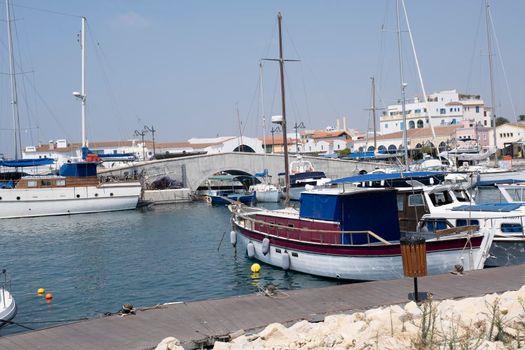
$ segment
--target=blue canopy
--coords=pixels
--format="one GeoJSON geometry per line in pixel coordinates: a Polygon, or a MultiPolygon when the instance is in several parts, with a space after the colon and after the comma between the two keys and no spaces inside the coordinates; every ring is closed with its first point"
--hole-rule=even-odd
{"type": "Polygon", "coordinates": [[[259,177],[264,177],[268,176],[268,169],[264,169],[263,172],[256,173],[254,176],[259,177]]]}
{"type": "Polygon", "coordinates": [[[487,204],[469,205],[463,205],[455,207],[451,210],[455,211],[466,211],[489,212],[510,212],[517,209],[521,207],[521,203],[485,203],[487,204]]]}
{"type": "Polygon", "coordinates": [[[13,168],[24,167],[39,166],[46,165],[50,165],[54,163],[54,160],[50,158],[37,158],[33,159],[29,159],[7,160],[0,160],[0,166],[13,167],[13,168]]]}
{"type": "Polygon", "coordinates": [[[358,175],[339,179],[333,180],[328,184],[330,184],[360,183],[363,182],[389,180],[404,179],[425,178],[437,175],[443,175],[446,173],[438,172],[404,172],[399,173],[388,173],[370,174],[358,175]]]}

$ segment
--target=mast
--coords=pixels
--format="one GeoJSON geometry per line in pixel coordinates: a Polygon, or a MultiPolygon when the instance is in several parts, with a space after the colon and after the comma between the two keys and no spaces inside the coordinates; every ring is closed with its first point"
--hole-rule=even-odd
{"type": "Polygon", "coordinates": [[[402,99],[402,106],[403,128],[403,143],[405,163],[405,170],[407,171],[409,170],[408,161],[407,122],[406,124],[405,97],[405,89],[407,85],[404,81],[403,67],[402,54],[402,45],[400,25],[399,14],[399,0],[397,0],[396,3],[397,32],[398,51],[399,65],[400,79],[402,99]]]}
{"type": "Polygon", "coordinates": [[[497,167],[497,163],[498,151],[497,142],[496,119],[496,106],[495,93],[493,77],[493,69],[492,46],[490,26],[490,7],[489,0],[485,0],[486,14],[486,22],[487,38],[488,52],[489,74],[490,81],[491,99],[491,104],[492,108],[491,113],[492,113],[493,133],[494,146],[496,150],[494,157],[494,166],[497,167]]]}
{"type": "Polygon", "coordinates": [[[284,73],[284,60],[283,56],[282,33],[282,16],[279,11],[278,16],[279,47],[279,56],[280,78],[281,91],[282,111],[282,123],[283,141],[284,151],[285,173],[285,184],[286,188],[285,195],[285,207],[289,206],[290,196],[290,185],[289,166],[288,153],[287,130],[286,113],[285,96],[284,73]]]}
{"type": "Polygon", "coordinates": [[[372,87],[371,85],[372,91],[372,106],[371,111],[372,109],[373,127],[373,132],[374,148],[374,152],[378,151],[377,150],[377,138],[376,117],[376,106],[375,85],[375,78],[371,76],[371,81],[372,87]]]}
{"type": "Polygon", "coordinates": [[[12,115],[14,132],[14,136],[13,140],[14,144],[14,159],[17,160],[21,151],[20,119],[19,117],[18,102],[16,79],[16,75],[14,63],[13,46],[12,37],[11,20],[10,1],[6,0],[7,31],[8,35],[9,64],[10,68],[11,96],[12,115]]]}
{"type": "MultiPolygon", "coordinates": [[[[259,63],[260,85],[260,91],[259,89],[260,97],[260,101],[262,118],[263,126],[263,148],[264,152],[263,165],[263,172],[267,173],[266,172],[266,139],[265,141],[266,133],[266,119],[265,114],[264,107],[263,76],[263,67],[262,62],[259,63]]],[[[265,181],[267,178],[266,173],[265,175],[265,181]]]]}
{"type": "Polygon", "coordinates": [[[82,127],[82,147],[87,147],[86,136],[86,90],[85,85],[86,61],[85,48],[86,50],[85,39],[85,35],[86,17],[82,17],[81,42],[81,51],[82,55],[81,68],[81,93],[82,115],[82,121],[81,119],[82,127]]]}

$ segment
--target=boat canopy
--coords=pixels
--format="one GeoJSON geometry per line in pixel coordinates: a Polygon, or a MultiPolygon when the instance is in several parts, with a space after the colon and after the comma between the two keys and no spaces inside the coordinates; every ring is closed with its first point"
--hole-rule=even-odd
{"type": "Polygon", "coordinates": [[[267,177],[268,175],[268,169],[264,169],[263,171],[255,174],[254,176],[259,177],[267,177]]]}
{"type": "Polygon", "coordinates": [[[15,168],[24,167],[41,166],[46,165],[50,165],[54,163],[54,160],[50,158],[37,158],[33,159],[29,159],[7,160],[0,160],[0,166],[11,167],[15,168]]]}
{"type": "Polygon", "coordinates": [[[90,176],[97,176],[97,162],[77,162],[75,163],[66,163],[61,166],[59,171],[59,175],[62,176],[83,177],[90,176]]]}
{"type": "Polygon", "coordinates": [[[446,174],[442,172],[400,172],[398,173],[387,173],[369,174],[359,175],[337,179],[331,181],[327,184],[336,184],[357,183],[373,181],[379,181],[390,180],[403,179],[426,178],[436,176],[442,176],[446,174]]]}
{"type": "MultiPolygon", "coordinates": [[[[396,191],[394,190],[369,190],[332,194],[327,194],[303,192],[301,195],[300,218],[338,222],[342,231],[371,231],[377,234],[387,241],[394,241],[400,239],[400,233],[396,191]],[[381,203],[380,208],[377,203],[381,203]]],[[[368,243],[368,235],[364,233],[360,234],[354,234],[351,238],[349,234],[342,234],[342,241],[346,244],[363,244],[368,243]]],[[[370,242],[376,242],[378,241],[370,237],[370,242]]]]}
{"type": "Polygon", "coordinates": [[[456,207],[452,208],[453,211],[466,211],[489,212],[510,212],[517,209],[521,207],[521,203],[484,203],[486,204],[470,205],[463,205],[456,207]]]}

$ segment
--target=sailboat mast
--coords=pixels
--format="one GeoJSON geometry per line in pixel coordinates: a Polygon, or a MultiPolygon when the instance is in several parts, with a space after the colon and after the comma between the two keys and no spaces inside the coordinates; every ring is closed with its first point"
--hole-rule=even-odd
{"type": "Polygon", "coordinates": [[[86,56],[85,52],[86,46],[85,38],[86,26],[86,17],[82,17],[81,38],[81,53],[82,57],[81,64],[81,94],[82,116],[81,120],[82,126],[82,147],[87,147],[86,136],[86,83],[85,79],[86,75],[86,56]]]}
{"type": "MultiPolygon", "coordinates": [[[[260,85],[260,101],[262,118],[263,126],[263,147],[264,153],[263,164],[263,172],[266,172],[266,139],[265,141],[266,133],[266,120],[264,106],[264,96],[263,71],[263,67],[262,62],[259,63],[260,85]]],[[[266,175],[265,178],[266,180],[266,175]]]]}
{"type": "Polygon", "coordinates": [[[21,151],[21,145],[20,122],[18,106],[18,101],[16,79],[16,75],[14,63],[13,47],[12,36],[11,21],[10,1],[6,0],[7,31],[8,35],[9,64],[10,68],[11,95],[12,117],[13,121],[14,135],[13,139],[14,143],[14,159],[17,160],[21,151]]]}
{"type": "Polygon", "coordinates": [[[278,16],[279,47],[279,56],[280,78],[281,91],[282,109],[282,124],[281,122],[283,137],[284,156],[285,168],[285,184],[286,188],[285,195],[285,207],[289,206],[290,196],[290,183],[289,166],[288,153],[287,130],[286,113],[285,96],[284,73],[284,60],[283,56],[282,33],[282,16],[279,11],[278,16]]]}
{"type": "Polygon", "coordinates": [[[407,130],[405,104],[406,100],[405,95],[405,89],[407,85],[404,81],[403,65],[402,54],[402,45],[400,25],[399,10],[399,0],[397,0],[396,3],[397,32],[398,51],[399,65],[400,79],[402,98],[402,107],[403,129],[403,143],[405,163],[405,170],[407,171],[409,170],[408,159],[408,153],[407,130]]]}
{"type": "Polygon", "coordinates": [[[377,138],[376,117],[376,106],[375,85],[375,78],[371,76],[372,87],[371,85],[372,91],[372,109],[371,107],[372,112],[373,124],[373,132],[374,148],[374,152],[378,151],[377,150],[377,138]]]}
{"type": "Polygon", "coordinates": [[[491,111],[492,115],[493,133],[494,146],[496,150],[494,157],[494,165],[497,166],[497,159],[498,153],[497,142],[496,119],[496,104],[494,84],[493,77],[493,68],[492,47],[492,43],[491,39],[492,34],[490,28],[490,7],[489,0],[485,0],[486,16],[487,43],[488,47],[489,78],[490,79],[491,101],[492,110],[491,111]]]}

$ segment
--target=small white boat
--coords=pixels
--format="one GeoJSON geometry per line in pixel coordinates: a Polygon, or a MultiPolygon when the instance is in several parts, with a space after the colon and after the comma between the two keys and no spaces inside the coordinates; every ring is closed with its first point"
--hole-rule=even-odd
{"type": "Polygon", "coordinates": [[[280,201],[282,193],[280,189],[276,186],[272,184],[266,183],[262,183],[250,186],[250,191],[254,191],[256,195],[257,202],[266,202],[275,203],[280,201]]]}
{"type": "Polygon", "coordinates": [[[0,327],[7,325],[13,319],[17,312],[17,307],[14,299],[10,292],[10,281],[7,277],[6,269],[1,271],[4,276],[3,281],[0,281],[0,327]]]}

